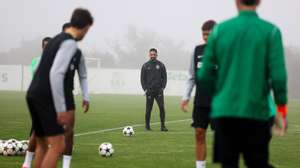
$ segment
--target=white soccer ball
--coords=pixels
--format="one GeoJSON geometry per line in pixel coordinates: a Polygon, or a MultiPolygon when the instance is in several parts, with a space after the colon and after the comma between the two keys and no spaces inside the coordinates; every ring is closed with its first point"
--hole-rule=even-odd
{"type": "Polygon", "coordinates": [[[127,126],[125,127],[124,127],[123,131],[122,131],[124,136],[128,136],[129,137],[134,135],[135,134],[134,130],[132,126],[127,126]]]}
{"type": "Polygon", "coordinates": [[[1,140],[0,142],[0,155],[2,155],[4,150],[4,144],[1,140]]]}
{"type": "Polygon", "coordinates": [[[25,140],[21,141],[22,145],[22,152],[21,150],[22,155],[25,155],[27,150],[28,150],[29,145],[29,141],[28,140],[25,140]]]}
{"type": "Polygon", "coordinates": [[[22,144],[20,141],[16,142],[15,146],[16,144],[16,154],[19,155],[23,155],[24,154],[23,149],[23,144],[22,144]]]}
{"type": "Polygon", "coordinates": [[[19,141],[15,139],[10,139],[5,142],[10,142],[15,144],[19,141]]]}
{"type": "Polygon", "coordinates": [[[105,157],[109,157],[113,155],[114,151],[113,147],[111,143],[106,142],[104,143],[103,143],[99,146],[98,151],[101,156],[105,157]]]}
{"type": "Polygon", "coordinates": [[[6,156],[12,156],[16,154],[16,145],[13,143],[9,141],[8,141],[4,144],[3,155],[6,156]]]}

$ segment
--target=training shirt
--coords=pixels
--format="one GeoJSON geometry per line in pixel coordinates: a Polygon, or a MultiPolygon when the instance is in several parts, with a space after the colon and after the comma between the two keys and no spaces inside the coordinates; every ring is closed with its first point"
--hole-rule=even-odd
{"type": "Polygon", "coordinates": [[[195,106],[210,107],[211,103],[212,94],[211,91],[204,87],[200,82],[196,82],[195,78],[197,70],[201,68],[202,66],[203,55],[204,55],[205,44],[201,45],[199,45],[195,47],[194,51],[191,58],[189,70],[188,74],[188,78],[186,82],[185,88],[182,100],[190,100],[192,91],[194,86],[196,85],[196,89],[195,93],[194,104],[195,106]]]}
{"type": "MultiPolygon", "coordinates": [[[[48,44],[44,50],[38,67],[29,88],[27,92],[28,96],[34,97],[46,102],[54,105],[56,112],[66,112],[66,105],[65,88],[73,87],[64,82],[67,72],[73,70],[70,63],[75,54],[77,50],[77,44],[71,35],[63,32],[54,37],[48,44]]],[[[70,74],[69,78],[73,77],[70,74]]]]}
{"type": "Polygon", "coordinates": [[[268,98],[272,89],[276,105],[283,105],[287,104],[287,74],[285,64],[283,46],[279,28],[270,23],[259,18],[256,12],[252,11],[241,11],[238,16],[231,19],[220,24],[215,27],[209,37],[205,52],[202,68],[197,72],[197,76],[200,81],[206,84],[207,87],[214,87],[214,94],[212,104],[212,118],[229,117],[233,117],[260,120],[267,120],[270,116],[270,111],[268,98]],[[215,64],[217,68],[216,76],[213,75],[215,64]]]}
{"type": "Polygon", "coordinates": [[[89,101],[88,89],[87,74],[87,70],[84,57],[80,49],[78,49],[72,59],[68,67],[69,67],[69,69],[65,75],[64,83],[65,89],[64,87],[65,92],[65,96],[73,96],[74,85],[74,81],[75,71],[77,71],[79,79],[81,89],[83,96],[83,100],[88,101],[89,101]]]}

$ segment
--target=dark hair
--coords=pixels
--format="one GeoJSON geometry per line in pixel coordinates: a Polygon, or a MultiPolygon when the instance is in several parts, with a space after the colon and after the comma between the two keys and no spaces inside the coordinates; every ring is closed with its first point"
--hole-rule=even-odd
{"type": "Polygon", "coordinates": [[[71,23],[68,22],[68,23],[63,24],[62,29],[62,31],[65,31],[67,28],[71,27],[71,23]]]}
{"type": "Polygon", "coordinates": [[[245,5],[250,6],[256,5],[259,1],[260,0],[241,0],[241,3],[245,5]]]}
{"type": "Polygon", "coordinates": [[[71,26],[76,28],[81,29],[89,25],[92,25],[93,23],[93,17],[92,17],[90,12],[86,9],[80,8],[78,8],[74,10],[72,15],[71,20],[70,22],[71,26]]]}
{"type": "Polygon", "coordinates": [[[44,47],[44,43],[47,42],[48,42],[53,38],[49,37],[46,37],[42,39],[42,47],[44,47]]]}
{"type": "Polygon", "coordinates": [[[153,48],[152,47],[149,51],[149,52],[153,52],[157,53],[157,49],[153,48]]]}
{"type": "Polygon", "coordinates": [[[213,28],[216,24],[217,23],[213,20],[209,20],[205,22],[202,26],[202,31],[209,31],[213,29],[213,28]]]}

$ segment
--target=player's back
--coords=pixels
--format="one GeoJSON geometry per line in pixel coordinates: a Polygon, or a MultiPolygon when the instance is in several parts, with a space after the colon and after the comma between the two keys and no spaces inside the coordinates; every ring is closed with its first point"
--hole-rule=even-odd
{"type": "Polygon", "coordinates": [[[213,113],[214,117],[229,116],[262,119],[267,119],[269,116],[268,96],[270,91],[269,70],[269,60],[270,45],[273,41],[273,34],[279,31],[277,27],[259,18],[255,12],[247,11],[242,11],[240,15],[217,26],[213,33],[215,40],[214,50],[216,57],[216,61],[218,65],[218,79],[216,85],[216,95],[213,103],[215,108],[216,113],[213,113]]]}
{"type": "Polygon", "coordinates": [[[39,64],[35,74],[28,90],[27,94],[32,97],[36,97],[48,99],[52,96],[51,92],[50,79],[50,71],[56,55],[61,45],[64,41],[69,39],[73,39],[71,35],[64,33],[60,33],[52,39],[44,50],[39,64]]]}

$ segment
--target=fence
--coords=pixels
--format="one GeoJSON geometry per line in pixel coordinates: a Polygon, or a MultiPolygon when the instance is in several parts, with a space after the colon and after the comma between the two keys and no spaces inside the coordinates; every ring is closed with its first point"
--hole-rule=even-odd
{"type": "MultiPolygon", "coordinates": [[[[88,84],[90,93],[99,94],[132,94],[139,95],[144,94],[140,84],[140,70],[118,69],[110,69],[92,68],[88,70],[88,84]]],[[[28,66],[16,65],[0,65],[0,90],[13,91],[26,91],[30,83],[32,77],[28,66]]],[[[183,71],[168,71],[168,81],[167,86],[165,92],[166,95],[174,95],[181,96],[183,91],[184,85],[187,78],[187,72],[183,71]]],[[[80,89],[77,75],[75,78],[75,92],[79,93],[80,89]]]]}

